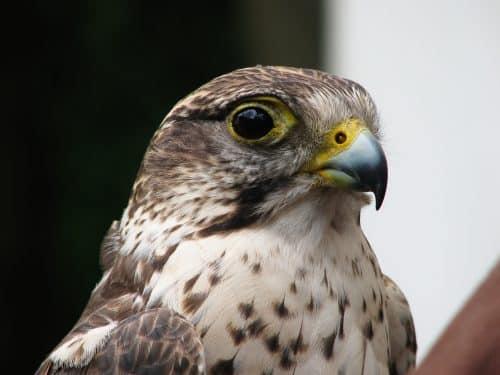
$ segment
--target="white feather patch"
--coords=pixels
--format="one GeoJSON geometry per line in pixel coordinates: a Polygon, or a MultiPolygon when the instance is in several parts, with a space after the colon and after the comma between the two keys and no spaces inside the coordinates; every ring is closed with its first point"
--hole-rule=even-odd
{"type": "Polygon", "coordinates": [[[117,326],[117,322],[112,322],[106,325],[89,330],[85,333],[77,335],[54,350],[49,357],[56,367],[83,367],[89,363],[97,351],[101,349],[106,343],[113,329],[117,326]]]}

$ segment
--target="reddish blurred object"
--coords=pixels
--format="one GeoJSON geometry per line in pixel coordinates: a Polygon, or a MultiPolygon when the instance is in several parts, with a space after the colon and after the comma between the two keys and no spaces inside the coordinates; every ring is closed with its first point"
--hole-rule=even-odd
{"type": "Polygon", "coordinates": [[[487,375],[500,375],[500,260],[485,280],[450,324],[418,368],[411,373],[411,375],[439,375],[443,374],[466,375],[478,374],[487,375]]]}

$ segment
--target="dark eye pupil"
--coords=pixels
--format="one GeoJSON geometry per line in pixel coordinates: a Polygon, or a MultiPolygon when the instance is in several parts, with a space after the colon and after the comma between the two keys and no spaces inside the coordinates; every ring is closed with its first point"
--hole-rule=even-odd
{"type": "Polygon", "coordinates": [[[342,132],[340,132],[335,135],[335,141],[339,144],[344,144],[347,138],[346,134],[342,132]]]}
{"type": "Polygon", "coordinates": [[[234,117],[232,126],[235,133],[243,138],[253,140],[260,139],[272,130],[274,126],[273,120],[267,112],[260,108],[257,107],[253,108],[246,108],[237,113],[234,117]]]}

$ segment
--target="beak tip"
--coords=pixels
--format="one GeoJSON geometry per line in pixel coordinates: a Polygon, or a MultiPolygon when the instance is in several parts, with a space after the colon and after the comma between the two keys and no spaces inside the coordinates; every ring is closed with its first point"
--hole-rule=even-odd
{"type": "Polygon", "coordinates": [[[385,173],[383,173],[383,177],[380,181],[380,182],[376,184],[375,189],[373,189],[373,192],[375,196],[375,206],[377,211],[380,209],[384,200],[385,195],[387,186],[387,169],[385,169],[385,173]]]}

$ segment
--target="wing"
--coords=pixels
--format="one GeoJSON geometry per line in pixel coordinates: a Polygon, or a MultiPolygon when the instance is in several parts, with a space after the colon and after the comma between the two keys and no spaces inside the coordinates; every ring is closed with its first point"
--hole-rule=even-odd
{"type": "MultiPolygon", "coordinates": [[[[158,308],[134,314],[125,319],[111,331],[104,345],[97,351],[86,365],[82,367],[68,367],[68,365],[59,365],[53,361],[51,356],[43,363],[36,374],[126,374],[205,374],[204,352],[201,340],[193,325],[181,316],[169,309],[163,308],[158,308]]],[[[83,352],[85,344],[79,343],[83,352]]]]}
{"type": "Polygon", "coordinates": [[[417,347],[414,324],[409,305],[404,295],[396,284],[388,277],[384,274],[384,282],[386,290],[387,302],[386,310],[388,316],[391,354],[390,363],[390,375],[401,375],[406,373],[415,366],[416,353],[417,347]]]}

